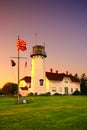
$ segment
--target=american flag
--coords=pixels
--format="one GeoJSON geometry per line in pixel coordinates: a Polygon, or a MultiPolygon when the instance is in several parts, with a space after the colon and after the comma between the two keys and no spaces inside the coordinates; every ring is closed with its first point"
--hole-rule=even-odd
{"type": "Polygon", "coordinates": [[[20,50],[25,51],[27,49],[26,46],[26,42],[24,40],[18,39],[16,43],[17,49],[20,50]]]}

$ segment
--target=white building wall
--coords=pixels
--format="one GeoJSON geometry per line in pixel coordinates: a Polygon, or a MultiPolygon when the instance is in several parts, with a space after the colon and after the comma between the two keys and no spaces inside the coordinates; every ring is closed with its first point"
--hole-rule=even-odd
{"type": "Polygon", "coordinates": [[[38,55],[32,57],[32,64],[31,79],[31,87],[30,91],[33,93],[41,94],[42,93],[46,93],[45,77],[45,57],[44,57],[40,55],[36,56],[38,55]],[[43,84],[41,87],[40,83],[40,79],[43,79],[43,84]]]}
{"type": "Polygon", "coordinates": [[[28,90],[20,90],[20,95],[23,96],[28,96],[29,92],[28,90]]]}
{"type": "Polygon", "coordinates": [[[63,88],[63,94],[65,94],[65,87],[69,88],[68,89],[68,94],[72,94],[74,91],[79,90],[80,92],[80,83],[76,82],[72,82],[70,78],[69,77],[65,77],[63,80],[62,84],[63,88]]]}
{"type": "Polygon", "coordinates": [[[18,85],[21,85],[19,87],[24,87],[27,86],[28,90],[22,90],[21,88],[19,89],[19,93],[21,96],[28,96],[29,92],[30,92],[30,86],[31,86],[31,83],[27,83],[23,80],[19,82],[23,82],[18,85]],[[24,82],[24,83],[23,83],[24,82]]]}
{"type": "MultiPolygon", "coordinates": [[[[65,94],[65,89],[67,86],[68,90],[68,94],[72,94],[74,91],[79,90],[80,92],[80,83],[76,82],[72,82],[70,78],[66,78],[68,79],[64,78],[63,81],[55,81],[49,80],[51,81],[48,80],[49,81],[48,84],[49,82],[48,86],[50,87],[46,87],[49,89],[47,91],[51,93],[51,95],[55,94],[56,93],[65,94]]],[[[47,78],[46,80],[46,84],[47,86],[47,78]]]]}
{"type": "Polygon", "coordinates": [[[48,80],[47,76],[46,78],[46,92],[50,92],[50,80],[48,80]]]}

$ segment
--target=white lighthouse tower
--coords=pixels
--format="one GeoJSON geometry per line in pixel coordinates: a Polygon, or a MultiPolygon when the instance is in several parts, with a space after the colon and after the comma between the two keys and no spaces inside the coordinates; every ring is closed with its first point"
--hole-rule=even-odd
{"type": "Polygon", "coordinates": [[[33,45],[31,57],[32,59],[32,63],[31,78],[31,88],[30,90],[33,94],[37,94],[35,93],[39,94],[46,93],[46,89],[45,74],[45,59],[47,56],[45,51],[45,47],[41,45],[35,45],[34,47],[33,45]]]}

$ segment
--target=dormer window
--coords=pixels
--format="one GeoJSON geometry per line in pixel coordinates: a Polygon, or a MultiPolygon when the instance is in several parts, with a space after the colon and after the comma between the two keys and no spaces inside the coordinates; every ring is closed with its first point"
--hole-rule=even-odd
{"type": "Polygon", "coordinates": [[[43,86],[43,81],[45,80],[41,79],[39,80],[40,82],[40,86],[43,86]]]}
{"type": "Polygon", "coordinates": [[[67,79],[66,81],[65,79],[65,83],[68,83],[67,79]]]}
{"type": "Polygon", "coordinates": [[[65,83],[68,83],[68,80],[69,79],[65,78],[65,83]]]}

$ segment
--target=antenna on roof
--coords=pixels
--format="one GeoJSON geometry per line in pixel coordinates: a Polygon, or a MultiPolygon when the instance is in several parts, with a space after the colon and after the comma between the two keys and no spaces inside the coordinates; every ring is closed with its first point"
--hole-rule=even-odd
{"type": "Polygon", "coordinates": [[[37,44],[37,33],[35,33],[35,44],[37,44]]]}
{"type": "Polygon", "coordinates": [[[44,48],[46,44],[45,45],[45,41],[43,44],[44,44],[44,48]]]}

